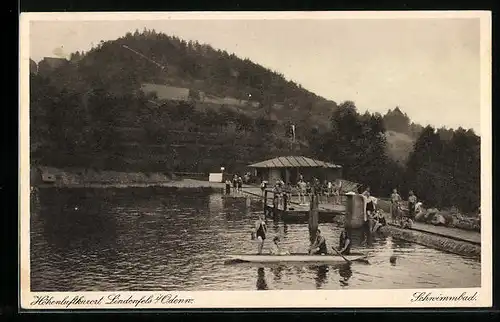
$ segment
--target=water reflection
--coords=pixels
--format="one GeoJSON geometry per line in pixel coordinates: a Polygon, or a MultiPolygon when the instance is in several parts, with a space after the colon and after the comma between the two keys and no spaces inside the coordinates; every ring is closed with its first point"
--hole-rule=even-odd
{"type": "Polygon", "coordinates": [[[322,265],[315,267],[314,270],[316,273],[315,279],[316,287],[317,289],[321,289],[326,282],[327,280],[327,274],[329,270],[329,266],[327,265],[322,265]]]}
{"type": "Polygon", "coordinates": [[[274,276],[274,280],[275,282],[279,282],[282,280],[284,267],[280,265],[276,266],[271,268],[271,272],[272,272],[274,276]]]}
{"type": "Polygon", "coordinates": [[[339,268],[339,274],[341,278],[340,281],[340,285],[345,287],[349,285],[348,282],[349,280],[352,276],[351,264],[349,263],[344,263],[346,264],[342,264],[339,268]]]}
{"type": "Polygon", "coordinates": [[[280,232],[280,227],[278,222],[277,221],[273,221],[273,229],[276,234],[279,234],[280,232]]]}
{"type": "Polygon", "coordinates": [[[265,277],[265,272],[263,267],[259,267],[257,271],[257,282],[256,284],[257,290],[268,290],[268,286],[265,277]]]}
{"type": "Polygon", "coordinates": [[[214,194],[209,196],[209,210],[211,213],[215,213],[220,211],[224,208],[224,204],[222,196],[217,194],[214,194]]]}

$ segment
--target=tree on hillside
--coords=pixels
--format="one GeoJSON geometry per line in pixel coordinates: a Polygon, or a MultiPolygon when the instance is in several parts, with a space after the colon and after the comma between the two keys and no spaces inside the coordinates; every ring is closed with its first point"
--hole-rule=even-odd
{"type": "Polygon", "coordinates": [[[420,199],[428,206],[449,205],[448,194],[450,190],[450,175],[444,165],[444,144],[436,130],[430,126],[426,126],[415,143],[413,152],[409,156],[407,164],[407,182],[409,190],[413,190],[420,199]]]}
{"type": "Polygon", "coordinates": [[[321,135],[318,133],[311,133],[311,146],[316,156],[324,159],[344,165],[344,174],[346,178],[353,181],[362,183],[370,186],[375,193],[386,194],[395,183],[394,181],[388,182],[386,178],[388,174],[394,177],[395,173],[387,173],[388,166],[392,170],[397,168],[394,164],[390,164],[390,160],[386,154],[386,143],[384,134],[385,130],[381,115],[365,113],[364,115],[359,115],[353,102],[348,102],[341,103],[337,110],[333,112],[330,131],[321,135]]]}
{"type": "Polygon", "coordinates": [[[448,142],[452,139],[454,132],[454,130],[452,129],[448,129],[444,127],[442,127],[438,129],[437,132],[440,136],[443,141],[448,142]]]}
{"type": "Polygon", "coordinates": [[[424,128],[420,125],[412,122],[410,125],[408,134],[413,138],[416,139],[418,138],[423,129],[424,128]]]}
{"type": "Polygon", "coordinates": [[[480,138],[474,134],[471,130],[467,131],[459,127],[454,133],[447,148],[446,159],[446,164],[452,177],[451,189],[454,193],[451,194],[451,204],[456,206],[466,212],[476,211],[480,205],[480,191],[481,193],[480,182],[481,177],[480,174],[480,138]]]}
{"type": "Polygon", "coordinates": [[[474,133],[460,128],[452,133],[452,138],[445,141],[440,133],[428,125],[421,133],[415,144],[415,148],[407,163],[408,187],[415,190],[417,194],[427,206],[448,207],[455,206],[466,212],[476,211],[480,204],[480,139],[474,133]]]}
{"type": "Polygon", "coordinates": [[[394,110],[390,110],[384,115],[383,119],[386,129],[402,133],[409,133],[410,120],[406,113],[402,112],[398,106],[394,110]]]}

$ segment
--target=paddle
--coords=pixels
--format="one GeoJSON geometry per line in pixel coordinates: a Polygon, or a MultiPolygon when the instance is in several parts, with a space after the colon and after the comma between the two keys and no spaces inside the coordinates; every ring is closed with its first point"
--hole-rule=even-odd
{"type": "MultiPolygon", "coordinates": [[[[346,261],[346,262],[350,263],[354,262],[352,261],[351,261],[344,257],[337,249],[332,246],[332,249],[346,261]]],[[[359,262],[365,263],[368,264],[370,263],[367,259],[363,258],[358,258],[360,259],[355,259],[354,261],[359,262]]]]}
{"type": "Polygon", "coordinates": [[[350,261],[341,254],[336,248],[332,246],[331,248],[340,256],[347,262],[350,263],[352,262],[350,261]]]}

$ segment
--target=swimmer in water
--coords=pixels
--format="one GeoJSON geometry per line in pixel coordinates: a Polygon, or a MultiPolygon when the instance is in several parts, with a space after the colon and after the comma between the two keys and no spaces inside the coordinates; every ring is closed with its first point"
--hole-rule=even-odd
{"type": "Polygon", "coordinates": [[[259,214],[259,218],[258,219],[255,223],[255,235],[259,243],[258,246],[258,254],[262,254],[262,251],[265,239],[266,239],[267,227],[266,223],[265,223],[263,214],[259,214]]]}
{"type": "Polygon", "coordinates": [[[274,255],[288,255],[290,254],[287,250],[283,249],[280,243],[280,238],[277,236],[276,235],[273,239],[273,246],[272,244],[270,253],[274,255]]]}

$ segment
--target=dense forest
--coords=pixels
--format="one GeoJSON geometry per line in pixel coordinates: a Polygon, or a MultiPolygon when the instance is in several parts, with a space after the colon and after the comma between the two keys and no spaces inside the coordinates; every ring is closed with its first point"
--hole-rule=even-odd
{"type": "MultiPolygon", "coordinates": [[[[398,162],[389,156],[386,149],[387,141],[384,134],[386,130],[385,119],[379,114],[359,114],[353,102],[343,102],[333,113],[331,120],[331,129],[321,133],[316,133],[316,139],[311,144],[312,150],[318,158],[336,161],[344,166],[344,175],[351,180],[369,186],[376,195],[388,197],[393,188],[397,188],[405,198],[408,194],[409,190],[413,190],[426,207],[456,207],[465,212],[476,212],[480,205],[480,138],[473,131],[460,128],[456,130],[438,129],[428,126],[420,130],[408,159],[405,163],[398,162]]],[[[412,131],[410,126],[399,130],[412,131]]]]}
{"type": "Polygon", "coordinates": [[[471,130],[434,129],[416,124],[397,107],[384,115],[358,112],[353,102],[336,103],[317,96],[279,74],[250,61],[196,42],[189,42],[153,31],[145,30],[126,35],[114,41],[104,42],[86,53],[80,52],[72,54],[68,62],[53,70],[44,67],[44,72],[34,73],[30,77],[31,157],[33,164],[61,167],[83,167],[125,171],[162,172],[179,171],[202,172],[214,171],[222,165],[230,172],[243,171],[247,164],[280,155],[306,155],[343,165],[345,178],[370,186],[377,195],[386,196],[397,186],[404,195],[411,189],[429,206],[456,206],[465,211],[473,211],[479,207],[480,178],[479,137],[471,130]],[[144,82],[189,88],[191,92],[258,102],[256,108],[202,102],[197,95],[190,95],[189,100],[179,101],[160,100],[154,95],[144,93],[139,89],[144,82]],[[388,132],[406,136],[412,147],[402,159],[389,154],[388,132]],[[295,140],[292,141],[291,124],[296,126],[295,140]],[[141,53],[142,57],[127,48],[141,53]]]}

